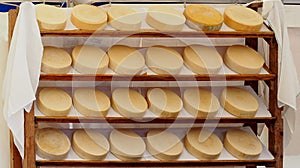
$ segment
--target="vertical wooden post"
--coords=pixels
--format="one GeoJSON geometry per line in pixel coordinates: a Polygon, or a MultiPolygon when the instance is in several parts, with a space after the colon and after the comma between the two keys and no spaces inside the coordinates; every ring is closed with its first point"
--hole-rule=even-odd
{"type": "Polygon", "coordinates": [[[16,146],[15,146],[12,133],[10,131],[10,167],[13,168],[22,168],[22,159],[16,146]]]}
{"type": "Polygon", "coordinates": [[[25,120],[24,126],[25,132],[24,130],[25,135],[24,152],[24,158],[23,167],[26,168],[36,168],[36,164],[35,145],[35,127],[34,112],[34,108],[32,105],[32,108],[30,112],[24,112],[24,122],[25,120]]]}

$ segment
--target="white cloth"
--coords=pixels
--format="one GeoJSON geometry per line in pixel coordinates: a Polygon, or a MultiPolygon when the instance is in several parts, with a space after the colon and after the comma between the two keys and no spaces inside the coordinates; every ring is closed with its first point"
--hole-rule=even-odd
{"type": "Polygon", "coordinates": [[[7,123],[13,134],[15,143],[20,153],[22,158],[24,158],[24,109],[28,112],[30,111],[32,103],[35,99],[35,95],[38,85],[40,73],[41,59],[42,59],[43,49],[39,28],[36,19],[34,5],[30,2],[23,2],[20,6],[19,13],[16,22],[11,43],[7,61],[7,66],[4,79],[3,90],[4,107],[3,110],[7,123]]]}

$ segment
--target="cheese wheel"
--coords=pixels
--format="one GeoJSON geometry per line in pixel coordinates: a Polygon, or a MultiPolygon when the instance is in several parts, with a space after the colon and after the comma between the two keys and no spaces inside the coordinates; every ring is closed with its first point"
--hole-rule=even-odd
{"type": "Polygon", "coordinates": [[[41,129],[37,129],[35,134],[36,154],[45,159],[56,160],[61,160],[66,158],[69,152],[71,145],[69,138],[64,134],[64,132],[58,129],[52,128],[45,128],[41,129]]]}
{"type": "Polygon", "coordinates": [[[161,5],[159,6],[152,6],[148,9],[146,19],[147,24],[156,29],[160,31],[180,31],[182,30],[186,20],[183,14],[177,10],[171,7],[161,5]]]}
{"type": "Polygon", "coordinates": [[[264,59],[263,58],[258,52],[251,48],[246,46],[238,45],[234,45],[227,48],[224,58],[224,62],[229,68],[238,73],[243,74],[255,74],[260,72],[262,68],[264,63],[264,59]]]}
{"type": "Polygon", "coordinates": [[[85,4],[80,4],[73,7],[71,15],[71,21],[78,29],[89,30],[103,30],[105,27],[107,23],[107,17],[106,13],[102,8],[91,5],[85,4]]]}
{"type": "Polygon", "coordinates": [[[259,156],[262,152],[262,145],[258,138],[254,135],[246,131],[239,129],[232,129],[227,131],[224,140],[224,146],[228,152],[232,154],[235,157],[242,160],[249,159],[254,159],[259,157],[259,156]]]}
{"type": "Polygon", "coordinates": [[[183,145],[180,139],[174,134],[168,131],[164,130],[150,130],[147,134],[146,140],[146,144],[148,152],[156,158],[160,160],[173,160],[178,159],[181,154],[183,150],[183,145]]]}
{"type": "Polygon", "coordinates": [[[228,87],[223,90],[220,98],[220,102],[222,106],[223,106],[225,110],[235,116],[243,118],[244,117],[254,117],[257,111],[259,106],[258,102],[254,96],[246,90],[240,88],[234,87],[228,87]]]}
{"type": "Polygon", "coordinates": [[[39,91],[37,101],[37,106],[42,113],[47,116],[67,116],[69,113],[71,109],[72,103],[72,98],[69,96],[70,95],[63,90],[58,88],[44,88],[39,91]]]}
{"type": "Polygon", "coordinates": [[[114,110],[123,116],[129,118],[138,118],[143,117],[147,109],[148,105],[144,97],[138,92],[132,89],[128,88],[118,88],[114,90],[112,94],[112,106],[114,110]]]}
{"type": "Polygon", "coordinates": [[[102,160],[106,157],[110,147],[109,143],[105,136],[98,132],[94,130],[90,130],[86,129],[85,130],[81,129],[74,132],[72,138],[72,147],[75,153],[80,157],[84,159],[95,160],[102,160]]]}
{"type": "Polygon", "coordinates": [[[42,72],[54,74],[61,74],[68,73],[70,70],[72,62],[72,59],[70,55],[65,50],[55,47],[49,46],[44,47],[44,48],[42,60],[41,69],[42,72]]]}
{"type": "Polygon", "coordinates": [[[134,48],[128,46],[120,45],[114,45],[108,50],[109,62],[109,67],[117,73],[122,74],[136,74],[141,72],[145,65],[145,60],[143,56],[139,51],[134,48]]]}
{"type": "Polygon", "coordinates": [[[136,160],[141,159],[146,149],[146,146],[143,140],[139,135],[134,132],[130,130],[113,130],[110,134],[109,138],[111,149],[111,153],[115,155],[118,158],[122,160],[136,160]]]}
{"type": "Polygon", "coordinates": [[[99,90],[92,88],[79,88],[74,91],[73,99],[74,107],[75,107],[77,111],[86,116],[106,116],[110,107],[110,101],[107,95],[99,90]]]}
{"type": "Polygon", "coordinates": [[[185,108],[187,112],[196,117],[210,117],[216,115],[220,107],[220,104],[218,98],[213,94],[209,91],[204,89],[198,88],[190,88],[185,90],[183,96],[183,100],[184,108],[185,108]]]}
{"type": "Polygon", "coordinates": [[[43,4],[39,4],[35,6],[36,16],[37,21],[40,29],[43,30],[62,30],[65,28],[67,21],[67,17],[63,9],[54,6],[43,4]]]}
{"type": "Polygon", "coordinates": [[[151,46],[153,47],[149,47],[146,52],[146,63],[149,68],[154,72],[158,74],[178,74],[181,70],[183,66],[183,60],[181,55],[175,50],[171,48],[162,46],[151,46]]]}
{"type": "Polygon", "coordinates": [[[223,18],[222,14],[213,8],[206,5],[195,4],[186,6],[184,13],[184,14],[186,18],[186,24],[191,28],[196,30],[209,31],[216,31],[220,30],[221,27],[223,22],[223,18]]]}
{"type": "Polygon", "coordinates": [[[79,45],[74,48],[72,52],[73,66],[77,71],[81,73],[92,74],[99,74],[104,73],[108,69],[109,59],[106,53],[101,49],[93,46],[87,45],[79,45]]]}
{"type": "Polygon", "coordinates": [[[172,91],[167,89],[157,88],[152,88],[147,91],[147,100],[149,105],[149,109],[155,114],[161,117],[177,117],[183,106],[182,100],[181,99],[177,94],[172,91]]]}
{"type": "Polygon", "coordinates": [[[223,62],[221,55],[214,49],[210,47],[198,45],[190,45],[184,49],[183,59],[185,64],[189,69],[195,73],[200,74],[212,74],[216,73],[221,69],[223,62]]]}
{"type": "Polygon", "coordinates": [[[126,6],[122,5],[123,6],[111,6],[111,7],[107,9],[108,20],[110,25],[114,28],[118,30],[125,31],[136,31],[140,29],[142,21],[142,19],[141,15],[134,10],[126,6]]]}
{"type": "Polygon", "coordinates": [[[207,130],[198,128],[192,128],[187,134],[185,138],[185,146],[188,152],[192,154],[195,157],[202,160],[203,159],[208,160],[217,159],[221,153],[223,149],[223,145],[221,139],[220,141],[219,137],[207,130]]]}
{"type": "Polygon", "coordinates": [[[258,13],[252,9],[246,7],[241,5],[231,5],[227,7],[226,6],[224,13],[224,23],[231,28],[237,31],[259,31],[261,28],[263,24],[263,17],[258,13]]]}

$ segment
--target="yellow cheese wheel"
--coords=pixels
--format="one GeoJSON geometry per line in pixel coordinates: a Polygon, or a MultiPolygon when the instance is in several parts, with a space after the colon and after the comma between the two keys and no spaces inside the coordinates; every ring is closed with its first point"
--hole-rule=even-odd
{"type": "Polygon", "coordinates": [[[206,5],[195,4],[186,6],[184,13],[184,14],[187,20],[186,19],[186,24],[191,28],[196,30],[211,31],[216,31],[220,30],[221,27],[223,22],[223,18],[222,14],[213,8],[206,5]]]}
{"type": "Polygon", "coordinates": [[[44,47],[44,48],[42,60],[41,69],[42,72],[54,74],[61,74],[68,73],[70,70],[72,62],[72,59],[69,53],[62,49],[55,47],[49,46],[44,47]]]}
{"type": "Polygon", "coordinates": [[[78,29],[89,30],[100,30],[104,29],[107,23],[107,17],[106,13],[102,8],[87,4],[80,4],[73,7],[71,15],[71,21],[78,29]]]}
{"type": "Polygon", "coordinates": [[[259,31],[261,28],[263,24],[263,17],[258,13],[252,9],[248,8],[244,6],[238,5],[229,5],[229,6],[225,8],[224,15],[224,23],[228,26],[237,31],[259,31]]]}

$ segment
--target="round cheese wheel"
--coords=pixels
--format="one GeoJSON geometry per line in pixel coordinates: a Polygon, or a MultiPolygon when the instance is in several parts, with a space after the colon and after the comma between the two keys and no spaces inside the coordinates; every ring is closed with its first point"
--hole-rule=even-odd
{"type": "Polygon", "coordinates": [[[224,23],[228,26],[237,31],[259,31],[261,28],[263,24],[263,17],[258,13],[252,9],[246,7],[241,5],[231,5],[227,7],[226,6],[224,13],[224,23]]]}
{"type": "Polygon", "coordinates": [[[66,158],[69,152],[71,145],[71,144],[69,139],[64,132],[58,129],[52,128],[45,128],[41,129],[37,129],[36,132],[35,137],[36,151],[37,155],[38,155],[43,158],[53,160],[61,160],[66,158]]]}
{"type": "Polygon", "coordinates": [[[163,46],[151,46],[153,47],[149,47],[146,52],[146,63],[149,68],[154,72],[158,74],[178,74],[181,70],[183,66],[183,60],[181,55],[175,50],[171,48],[163,46]]]}
{"type": "Polygon", "coordinates": [[[146,142],[147,149],[151,155],[160,160],[173,160],[178,159],[181,154],[183,150],[183,145],[179,138],[174,134],[168,131],[164,130],[152,130],[147,133],[146,142]]]}
{"type": "Polygon", "coordinates": [[[232,129],[227,131],[224,140],[224,146],[228,152],[232,154],[235,157],[239,159],[245,160],[246,159],[254,159],[258,157],[262,152],[262,145],[258,138],[254,135],[246,131],[239,129],[232,129]]]}
{"type": "Polygon", "coordinates": [[[182,30],[186,20],[183,14],[177,10],[171,7],[161,5],[159,6],[152,6],[148,9],[146,19],[147,24],[156,29],[160,31],[180,31],[182,30]]]}
{"type": "Polygon", "coordinates": [[[195,5],[190,5],[186,6],[185,11],[184,9],[184,14],[187,20],[186,19],[186,24],[191,28],[196,30],[211,31],[216,31],[220,30],[221,27],[223,22],[223,18],[222,14],[213,8],[206,5],[194,4],[195,5]]]}
{"type": "Polygon", "coordinates": [[[36,16],[39,27],[42,30],[62,30],[65,28],[67,21],[67,17],[63,9],[54,6],[43,4],[39,4],[35,6],[36,16]]]}
{"type": "Polygon", "coordinates": [[[110,151],[118,158],[122,160],[136,160],[141,159],[146,149],[146,146],[143,140],[139,135],[134,132],[130,130],[113,130],[110,134],[109,138],[111,149],[110,151]]]}
{"type": "Polygon", "coordinates": [[[103,160],[106,156],[109,151],[110,146],[108,141],[105,136],[98,132],[94,130],[90,130],[86,129],[85,130],[81,129],[74,132],[72,138],[72,147],[75,153],[80,157],[84,159],[95,160],[103,160]]]}
{"type": "Polygon", "coordinates": [[[214,49],[210,47],[199,45],[190,45],[184,49],[183,59],[185,64],[189,69],[195,73],[200,74],[212,74],[216,73],[221,69],[223,62],[223,60],[220,54],[214,49]]]}
{"type": "Polygon", "coordinates": [[[257,111],[259,106],[258,102],[254,96],[246,90],[240,88],[234,87],[228,87],[223,90],[220,98],[220,102],[226,111],[238,117],[254,117],[257,111]]]}
{"type": "Polygon", "coordinates": [[[73,7],[71,15],[71,21],[78,29],[89,30],[103,30],[105,27],[107,23],[107,17],[106,13],[102,8],[87,4],[80,4],[73,7]]]}
{"type": "Polygon", "coordinates": [[[221,153],[223,149],[223,145],[222,142],[217,135],[214,134],[207,130],[198,128],[192,128],[187,134],[185,138],[185,146],[189,153],[190,153],[195,157],[202,160],[203,159],[209,160],[213,159],[217,159],[221,153]]]}
{"type": "Polygon", "coordinates": [[[111,7],[107,9],[108,20],[110,25],[114,28],[118,30],[125,31],[136,31],[140,29],[142,21],[142,19],[141,15],[134,10],[126,6],[122,5],[123,6],[111,6],[111,7]]]}
{"type": "Polygon", "coordinates": [[[67,52],[64,50],[56,47],[48,46],[44,47],[44,48],[42,60],[41,69],[42,72],[54,74],[61,74],[68,73],[70,70],[72,62],[72,59],[68,52],[67,52]]]}
{"type": "Polygon", "coordinates": [[[187,112],[196,117],[200,117],[215,116],[218,111],[220,107],[220,104],[218,98],[213,94],[209,91],[204,89],[198,88],[190,88],[185,90],[183,96],[183,100],[184,108],[185,108],[187,112]]]}
{"type": "Polygon", "coordinates": [[[64,90],[57,88],[44,88],[39,91],[37,101],[37,106],[42,113],[47,116],[67,116],[69,113],[71,109],[72,103],[72,99],[69,94],[64,91],[64,90]]]}
{"type": "Polygon", "coordinates": [[[139,51],[134,48],[128,46],[120,45],[115,45],[110,48],[109,49],[107,53],[108,53],[109,59],[109,67],[117,73],[122,74],[136,74],[141,72],[145,65],[145,61],[144,57],[139,51]]]}
{"type": "Polygon", "coordinates": [[[86,116],[106,116],[110,107],[110,101],[107,95],[99,90],[92,88],[79,88],[74,91],[73,99],[74,107],[75,107],[77,111],[86,116]]]}
{"type": "Polygon", "coordinates": [[[238,73],[243,74],[255,74],[260,72],[262,68],[264,63],[264,59],[263,58],[258,52],[251,48],[246,46],[238,45],[234,45],[227,48],[224,58],[224,62],[229,68],[238,73]]]}
{"type": "Polygon", "coordinates": [[[77,71],[81,73],[92,74],[99,74],[104,73],[108,69],[109,59],[106,53],[101,49],[97,47],[88,45],[79,45],[74,48],[72,52],[73,66],[77,71]]]}
{"type": "Polygon", "coordinates": [[[138,118],[143,117],[146,111],[148,106],[147,102],[143,96],[138,92],[132,89],[128,88],[118,88],[114,90],[112,94],[112,106],[114,110],[123,116],[129,118],[138,118]]]}
{"type": "Polygon", "coordinates": [[[161,117],[177,117],[183,106],[182,100],[181,99],[177,94],[172,91],[167,89],[157,88],[152,88],[147,91],[147,100],[149,105],[149,109],[155,114],[161,117]]]}

